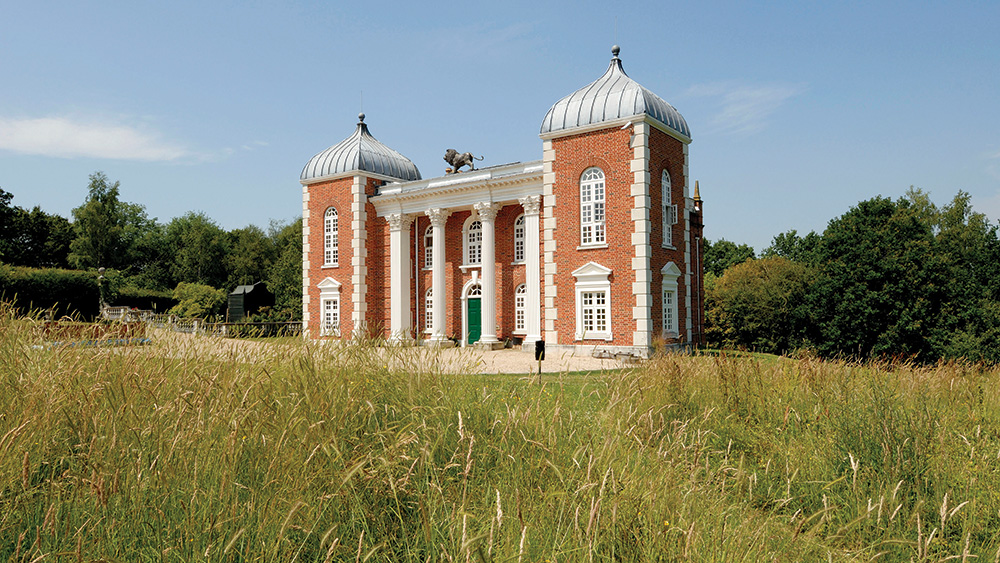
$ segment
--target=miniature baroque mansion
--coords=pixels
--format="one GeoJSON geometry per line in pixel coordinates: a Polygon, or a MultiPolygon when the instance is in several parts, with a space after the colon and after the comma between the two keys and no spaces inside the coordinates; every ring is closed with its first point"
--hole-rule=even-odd
{"type": "Polygon", "coordinates": [[[542,160],[486,167],[424,180],[411,160],[373,138],[362,114],[353,135],[310,159],[299,177],[303,188],[303,317],[306,334],[313,338],[355,338],[361,335],[383,336],[390,341],[495,348],[544,340],[549,350],[648,356],[656,344],[683,347],[703,342],[702,204],[697,186],[688,177],[688,150],[691,138],[686,121],[673,106],[625,75],[616,45],[609,67],[600,78],[556,102],[546,113],[540,128],[542,160]]]}

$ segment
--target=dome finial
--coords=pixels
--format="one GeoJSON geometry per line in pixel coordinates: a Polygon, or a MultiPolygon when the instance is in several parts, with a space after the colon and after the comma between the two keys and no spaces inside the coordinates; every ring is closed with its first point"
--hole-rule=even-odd
{"type": "Polygon", "coordinates": [[[358,114],[359,124],[361,124],[364,122],[366,115],[362,112],[358,114]]]}
{"type": "Polygon", "coordinates": [[[613,45],[612,49],[611,50],[613,55],[613,59],[618,59],[618,56],[620,52],[620,47],[617,45],[613,45]]]}

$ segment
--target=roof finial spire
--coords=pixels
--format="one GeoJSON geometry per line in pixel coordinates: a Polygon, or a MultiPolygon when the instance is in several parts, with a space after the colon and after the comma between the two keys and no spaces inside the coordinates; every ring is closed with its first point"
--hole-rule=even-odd
{"type": "Polygon", "coordinates": [[[617,60],[620,52],[620,48],[616,43],[612,48],[611,50],[613,55],[613,59],[611,60],[617,60]]]}
{"type": "Polygon", "coordinates": [[[363,124],[364,120],[366,116],[365,113],[362,112],[358,114],[359,124],[363,124]]]}
{"type": "Polygon", "coordinates": [[[694,201],[699,202],[701,201],[700,189],[698,180],[696,180],[695,183],[693,199],[694,201]]]}

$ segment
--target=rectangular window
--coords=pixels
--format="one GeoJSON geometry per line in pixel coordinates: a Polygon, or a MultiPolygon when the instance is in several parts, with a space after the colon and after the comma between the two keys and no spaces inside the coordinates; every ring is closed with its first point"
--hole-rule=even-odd
{"type": "Polygon", "coordinates": [[[515,332],[524,332],[526,329],[526,286],[522,284],[515,290],[515,332]]]}
{"type": "Polygon", "coordinates": [[[587,338],[586,333],[603,333],[607,332],[608,322],[608,312],[606,304],[606,294],[603,290],[596,292],[583,292],[581,297],[584,338],[587,338]]]}
{"type": "Polygon", "coordinates": [[[425,330],[429,332],[433,330],[433,289],[429,289],[425,295],[425,330]]]}
{"type": "Polygon", "coordinates": [[[469,226],[466,236],[466,264],[478,264],[482,263],[482,225],[480,221],[473,221],[469,226]]]}
{"type": "Polygon", "coordinates": [[[672,334],[677,334],[676,294],[675,290],[664,289],[663,294],[663,329],[665,333],[672,334]]]}
{"type": "Polygon", "coordinates": [[[322,312],[322,316],[321,335],[328,336],[335,336],[339,334],[339,298],[326,298],[321,301],[322,312]]]}
{"type": "Polygon", "coordinates": [[[525,259],[525,220],[523,214],[516,219],[514,227],[514,262],[523,262],[525,259]]]}

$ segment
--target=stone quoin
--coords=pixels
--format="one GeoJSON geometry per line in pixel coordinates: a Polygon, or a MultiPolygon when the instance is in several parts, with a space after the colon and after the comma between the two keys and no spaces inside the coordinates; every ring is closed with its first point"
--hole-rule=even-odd
{"type": "Polygon", "coordinates": [[[548,350],[648,356],[658,343],[681,348],[703,342],[703,205],[697,184],[689,180],[690,131],[679,111],[626,75],[616,45],[608,69],[600,78],[554,103],[541,123],[542,159],[492,166],[424,180],[411,160],[373,138],[362,114],[352,136],[309,159],[301,174],[303,205],[303,317],[308,337],[348,339],[382,335],[390,341],[498,348],[510,343],[534,347],[534,341],[545,340],[548,350]]]}

